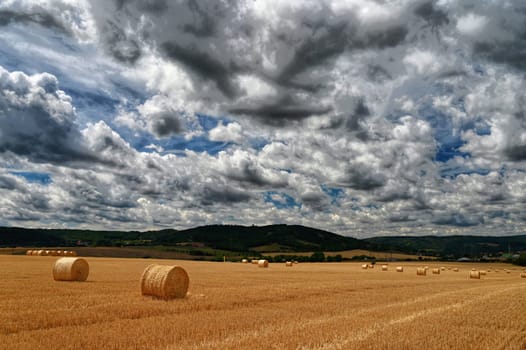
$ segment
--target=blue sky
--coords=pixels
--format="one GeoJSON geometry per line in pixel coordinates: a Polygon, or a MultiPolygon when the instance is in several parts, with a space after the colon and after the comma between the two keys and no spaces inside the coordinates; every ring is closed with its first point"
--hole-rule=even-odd
{"type": "Polygon", "coordinates": [[[256,1],[206,2],[192,1],[10,0],[0,3],[0,214],[3,224],[12,226],[142,230],[171,227],[179,229],[209,224],[302,224],[356,237],[387,235],[458,234],[508,235],[526,233],[526,105],[525,92],[526,6],[522,1],[495,1],[398,0],[386,2],[367,0],[256,1]]]}

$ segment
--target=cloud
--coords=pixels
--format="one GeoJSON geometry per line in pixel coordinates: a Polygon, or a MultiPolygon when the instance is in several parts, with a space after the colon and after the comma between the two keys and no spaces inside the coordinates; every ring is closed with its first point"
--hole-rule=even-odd
{"type": "Polygon", "coordinates": [[[32,162],[48,162],[58,164],[76,162],[94,162],[101,161],[97,155],[89,150],[82,142],[82,136],[75,123],[75,111],[70,98],[58,88],[58,81],[54,76],[45,73],[29,76],[21,72],[9,72],[0,66],[0,152],[9,152],[29,158],[32,162]]]}
{"type": "Polygon", "coordinates": [[[120,228],[192,227],[200,224],[221,223],[251,224],[292,223],[315,226],[350,235],[520,233],[524,230],[526,115],[524,97],[524,4],[520,1],[488,1],[350,0],[262,1],[244,0],[211,2],[150,0],[83,1],[55,0],[10,0],[0,3],[0,139],[0,215],[9,225],[120,228]],[[51,181],[36,181],[22,174],[46,174],[51,181]]]}

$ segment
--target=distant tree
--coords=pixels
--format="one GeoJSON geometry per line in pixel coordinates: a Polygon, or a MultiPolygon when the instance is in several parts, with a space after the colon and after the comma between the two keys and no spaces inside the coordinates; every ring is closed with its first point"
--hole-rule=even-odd
{"type": "Polygon", "coordinates": [[[326,259],[327,262],[340,262],[344,259],[343,258],[339,253],[338,255],[332,256],[327,256],[326,259]]]}
{"type": "Polygon", "coordinates": [[[515,262],[515,264],[522,266],[526,266],[526,253],[522,253],[519,257],[515,262]]]}
{"type": "Polygon", "coordinates": [[[313,262],[325,262],[325,255],[324,253],[320,251],[321,252],[314,252],[310,257],[310,261],[313,262]]]}

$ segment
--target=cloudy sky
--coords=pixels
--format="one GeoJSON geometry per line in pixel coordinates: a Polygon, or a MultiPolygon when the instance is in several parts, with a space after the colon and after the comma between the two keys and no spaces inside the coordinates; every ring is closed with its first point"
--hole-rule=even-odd
{"type": "Polygon", "coordinates": [[[0,226],[144,230],[169,227],[179,229],[209,224],[302,224],[356,237],[383,235],[460,234],[506,235],[526,233],[526,3],[522,0],[117,0],[0,0],[0,226]]]}

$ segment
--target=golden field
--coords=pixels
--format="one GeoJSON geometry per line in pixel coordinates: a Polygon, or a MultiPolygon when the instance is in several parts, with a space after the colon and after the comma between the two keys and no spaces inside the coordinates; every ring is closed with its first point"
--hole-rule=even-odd
{"type": "Polygon", "coordinates": [[[379,263],[374,269],[362,270],[360,263],[304,263],[289,267],[276,263],[265,269],[250,264],[141,259],[89,258],[90,272],[87,282],[55,282],[52,277],[52,269],[57,257],[19,256],[0,255],[0,349],[308,349],[526,349],[526,278],[520,278],[520,268],[492,263],[490,272],[479,280],[468,279],[472,267],[487,270],[491,265],[430,263],[427,276],[416,276],[417,263],[389,263],[389,271],[382,271],[379,263]],[[190,276],[189,294],[186,298],[163,301],[141,295],[139,281],[144,268],[152,263],[182,265],[190,276]],[[431,275],[431,268],[458,266],[460,271],[445,270],[439,275],[431,275]],[[395,266],[404,266],[404,273],[395,272],[395,266]]]}

